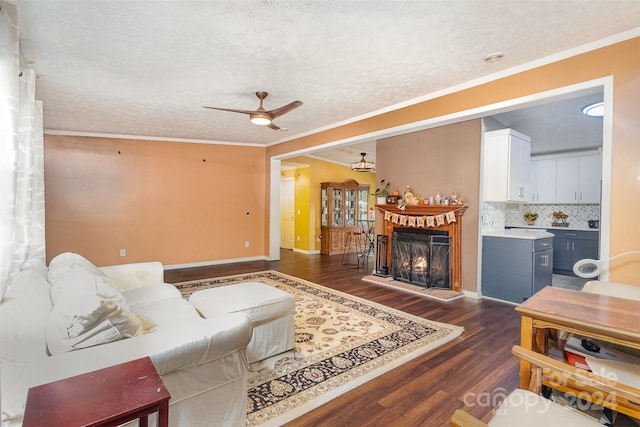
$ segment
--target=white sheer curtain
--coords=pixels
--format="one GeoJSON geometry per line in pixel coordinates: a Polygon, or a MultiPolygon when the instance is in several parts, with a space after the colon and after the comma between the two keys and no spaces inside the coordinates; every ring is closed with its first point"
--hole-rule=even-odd
{"type": "Polygon", "coordinates": [[[44,229],[45,225],[44,168],[43,131],[43,107],[42,102],[35,99],[36,85],[36,76],[34,70],[24,70],[20,78],[18,144],[16,168],[15,204],[13,250],[16,259],[19,263],[28,258],[38,258],[45,262],[45,236],[44,229]]]}
{"type": "Polygon", "coordinates": [[[35,100],[35,72],[24,69],[20,78],[18,15],[16,5],[0,0],[0,300],[4,294],[8,281],[26,258],[38,258],[45,261],[44,206],[44,169],[42,123],[42,103],[35,100]]]}

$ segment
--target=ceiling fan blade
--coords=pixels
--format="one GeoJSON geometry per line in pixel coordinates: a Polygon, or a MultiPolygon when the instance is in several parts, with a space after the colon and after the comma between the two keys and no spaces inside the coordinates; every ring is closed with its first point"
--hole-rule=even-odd
{"type": "Polygon", "coordinates": [[[272,123],[267,126],[268,127],[273,130],[280,130],[280,127],[279,127],[272,122],[272,123]]]}
{"type": "Polygon", "coordinates": [[[301,101],[297,100],[279,108],[272,110],[266,112],[271,115],[273,119],[274,119],[281,116],[302,105],[304,103],[301,101]]]}
{"type": "Polygon", "coordinates": [[[246,110],[233,109],[223,108],[213,107],[203,106],[203,108],[218,110],[231,112],[247,114],[252,114],[257,113],[260,111],[246,110]]]}

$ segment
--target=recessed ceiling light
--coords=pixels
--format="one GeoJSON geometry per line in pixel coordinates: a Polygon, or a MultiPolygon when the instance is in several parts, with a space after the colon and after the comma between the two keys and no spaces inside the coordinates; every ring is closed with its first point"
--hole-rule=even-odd
{"type": "Polygon", "coordinates": [[[604,104],[601,100],[600,102],[593,103],[586,106],[582,108],[582,113],[588,116],[595,117],[603,117],[604,113],[604,104]]]}
{"type": "Polygon", "coordinates": [[[503,59],[504,55],[502,52],[497,52],[495,53],[490,54],[486,56],[485,55],[484,61],[487,62],[495,62],[500,60],[503,59]]]}

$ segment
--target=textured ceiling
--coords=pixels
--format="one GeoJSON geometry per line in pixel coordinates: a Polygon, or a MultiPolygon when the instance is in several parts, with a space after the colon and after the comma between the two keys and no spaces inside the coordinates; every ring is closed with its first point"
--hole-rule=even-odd
{"type": "Polygon", "coordinates": [[[21,47],[25,64],[37,72],[37,97],[44,101],[46,130],[235,142],[267,145],[392,106],[579,46],[640,27],[640,0],[520,1],[508,0],[408,1],[278,1],[30,1],[16,0],[20,15],[21,47]],[[264,107],[269,110],[299,99],[305,104],[275,121],[285,132],[252,125],[245,115],[205,109],[202,105],[253,110],[259,105],[254,91],[269,91],[264,107]],[[504,52],[504,60],[488,64],[482,59],[491,52],[504,52]]]}
{"type": "Polygon", "coordinates": [[[540,154],[569,151],[575,151],[601,148],[603,140],[603,119],[599,117],[590,117],[581,113],[584,106],[604,100],[602,92],[596,93],[515,110],[491,116],[504,126],[518,130],[531,138],[531,154],[540,154]]]}

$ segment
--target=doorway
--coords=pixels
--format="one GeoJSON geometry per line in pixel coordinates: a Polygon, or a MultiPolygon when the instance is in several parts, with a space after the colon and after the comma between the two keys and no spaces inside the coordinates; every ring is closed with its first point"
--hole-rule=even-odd
{"type": "MultiPolygon", "coordinates": [[[[351,145],[435,127],[466,120],[475,119],[537,104],[573,97],[578,93],[602,91],[605,105],[605,112],[603,120],[602,169],[602,187],[600,213],[600,241],[599,252],[600,258],[608,258],[610,249],[611,187],[612,137],[613,131],[612,115],[613,97],[613,78],[609,76],[554,89],[513,99],[495,104],[491,104],[469,110],[460,111],[446,116],[431,118],[407,125],[384,129],[368,133],[359,137],[351,137],[331,142],[324,145],[306,148],[292,153],[278,155],[271,157],[271,217],[270,228],[273,236],[279,236],[279,194],[280,164],[281,160],[294,155],[300,155],[312,153],[317,156],[321,151],[334,149],[344,145],[351,145]]],[[[269,248],[272,259],[279,259],[279,248],[277,239],[271,239],[269,248]]],[[[481,256],[481,236],[479,232],[478,239],[478,255],[481,256]]],[[[608,272],[604,271],[601,280],[608,280],[608,272]]],[[[480,277],[480,259],[478,264],[476,278],[480,277]]],[[[481,225],[478,217],[479,231],[481,225]]]]}
{"type": "Polygon", "coordinates": [[[295,198],[294,178],[283,178],[280,182],[280,247],[284,249],[293,249],[294,245],[295,226],[294,215],[295,203],[294,196],[295,198]]]}
{"type": "MultiPolygon", "coordinates": [[[[530,228],[549,232],[556,236],[553,240],[554,252],[553,267],[555,274],[548,277],[549,285],[580,290],[586,281],[576,277],[559,275],[569,273],[575,262],[569,260],[576,257],[599,259],[598,242],[602,240],[600,230],[586,228],[590,220],[601,220],[608,196],[604,192],[601,199],[600,192],[607,187],[600,184],[607,180],[603,158],[605,134],[604,118],[586,116],[582,111],[584,106],[603,100],[605,93],[604,85],[577,91],[487,116],[483,118],[483,131],[498,131],[511,128],[530,137],[531,164],[535,166],[529,178],[529,189],[520,203],[506,203],[496,202],[481,195],[481,236],[503,232],[505,228],[530,228]],[[578,235],[582,238],[565,246],[564,230],[553,227],[552,221],[556,212],[568,214],[570,221],[569,235],[578,235]],[[578,166],[568,171],[570,166],[584,164],[580,181],[580,201],[573,198],[573,178],[578,183],[578,166]],[[539,222],[526,224],[523,213],[532,211],[540,216],[539,222]],[[571,188],[570,195],[561,195],[561,189],[567,194],[566,188],[571,188]],[[582,200],[582,188],[588,195],[582,200]],[[556,160],[558,177],[556,183],[556,160]]],[[[484,284],[481,280],[478,287],[480,293],[484,284]]],[[[483,272],[479,271],[479,277],[483,277],[483,272]]],[[[483,255],[480,249],[479,254],[481,260],[483,255]]]]}

